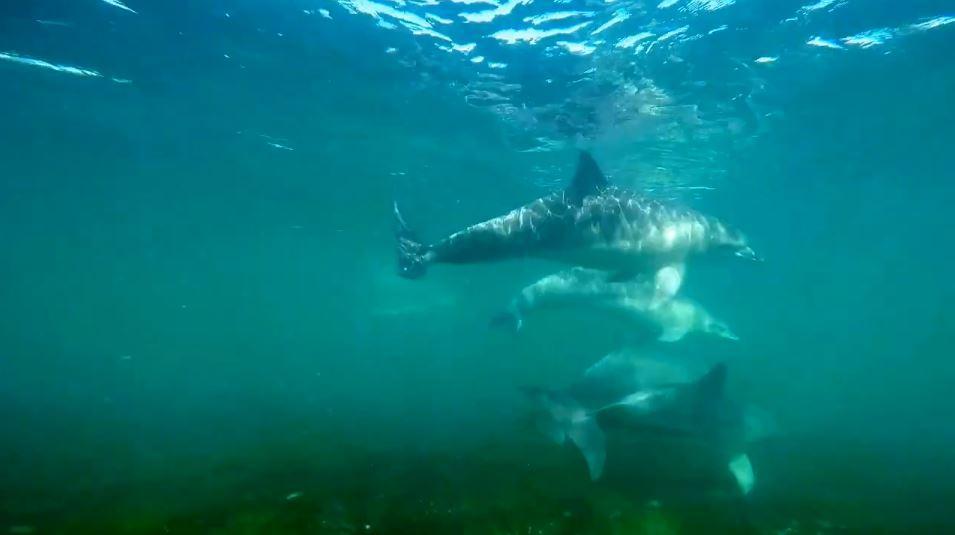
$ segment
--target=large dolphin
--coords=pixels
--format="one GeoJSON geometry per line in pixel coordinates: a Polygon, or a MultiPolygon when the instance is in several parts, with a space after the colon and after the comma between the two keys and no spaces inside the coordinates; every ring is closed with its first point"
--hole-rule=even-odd
{"type": "MultiPolygon", "coordinates": [[[[690,442],[707,452],[707,458],[716,458],[732,477],[743,494],[748,494],[755,485],[755,474],[746,450],[747,445],[765,435],[771,427],[765,417],[753,409],[735,404],[725,397],[726,365],[718,364],[701,376],[693,377],[688,370],[665,360],[643,357],[625,351],[610,354],[586,371],[582,379],[566,388],[557,390],[526,389],[536,406],[535,421],[542,432],[557,443],[572,442],[583,455],[592,479],[600,478],[604,470],[608,436],[639,436],[645,444],[659,437],[690,442]]],[[[638,447],[626,450],[633,455],[641,455],[638,447]]]]}
{"type": "Polygon", "coordinates": [[[429,265],[439,263],[462,264],[529,256],[553,259],[574,265],[603,269],[624,277],[638,273],[653,273],[664,266],[681,265],[688,255],[718,251],[726,251],[745,258],[758,259],[743,235],[716,219],[686,208],[669,205],[611,185],[588,152],[581,152],[577,168],[571,183],[565,190],[552,193],[503,215],[466,228],[430,245],[419,242],[399,213],[396,205],[398,273],[410,279],[423,276],[429,265]]]}
{"type": "Polygon", "coordinates": [[[576,267],[543,278],[523,288],[512,300],[506,312],[496,317],[493,323],[507,325],[519,331],[526,316],[538,310],[582,306],[608,311],[651,333],[663,342],[675,342],[692,332],[700,332],[732,340],[738,339],[725,323],[717,319],[696,302],[682,297],[672,297],[673,288],[679,287],[683,275],[674,267],[663,267],[653,279],[638,277],[621,281],[613,280],[610,273],[600,270],[576,267]]]}

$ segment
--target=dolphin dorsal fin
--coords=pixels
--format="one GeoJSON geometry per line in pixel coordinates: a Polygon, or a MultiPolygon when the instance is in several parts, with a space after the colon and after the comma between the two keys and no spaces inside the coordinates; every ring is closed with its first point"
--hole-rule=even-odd
{"type": "Polygon", "coordinates": [[[700,398],[706,400],[718,399],[722,397],[726,381],[727,371],[725,363],[718,363],[711,368],[697,383],[697,391],[700,398]]]}
{"type": "Polygon", "coordinates": [[[575,173],[571,183],[566,190],[567,194],[571,201],[576,204],[581,202],[585,197],[599,192],[609,186],[609,182],[591,155],[586,151],[581,151],[575,173]]]}
{"type": "Polygon", "coordinates": [[[727,372],[725,363],[719,363],[714,366],[702,377],[696,382],[695,387],[691,394],[691,409],[701,425],[709,427],[715,423],[714,418],[718,418],[720,412],[718,403],[723,399],[727,372]]]}

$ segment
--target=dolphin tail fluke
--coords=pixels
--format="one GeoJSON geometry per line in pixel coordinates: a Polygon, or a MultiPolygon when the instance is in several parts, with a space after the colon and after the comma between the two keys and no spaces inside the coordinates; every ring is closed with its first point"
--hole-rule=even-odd
{"type": "Polygon", "coordinates": [[[566,434],[581,453],[587,463],[589,474],[592,480],[598,479],[602,474],[606,458],[606,440],[603,432],[598,425],[595,418],[589,416],[576,421],[572,422],[566,434]]]}
{"type": "Polygon", "coordinates": [[[536,426],[541,433],[557,444],[563,444],[569,439],[583,456],[592,480],[596,480],[602,475],[606,457],[606,439],[594,416],[585,412],[577,403],[550,390],[525,386],[522,391],[537,404],[540,410],[536,418],[536,426]]]}
{"type": "Polygon", "coordinates": [[[743,495],[748,495],[752,490],[755,485],[755,473],[751,462],[747,454],[740,454],[732,459],[728,464],[728,468],[743,495]]]}
{"type": "Polygon", "coordinates": [[[425,274],[427,265],[425,254],[427,248],[417,240],[416,234],[409,227],[402,216],[396,203],[393,204],[393,212],[395,223],[395,234],[397,242],[396,250],[398,274],[402,277],[412,279],[421,277],[425,274]]]}

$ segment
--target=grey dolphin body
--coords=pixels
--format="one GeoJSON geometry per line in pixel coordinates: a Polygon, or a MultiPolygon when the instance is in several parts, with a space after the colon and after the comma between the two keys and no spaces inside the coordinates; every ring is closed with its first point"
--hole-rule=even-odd
{"type": "Polygon", "coordinates": [[[614,313],[658,337],[662,342],[677,342],[690,332],[701,332],[733,340],[737,339],[729,328],[694,301],[672,295],[674,289],[680,286],[683,276],[675,267],[662,268],[654,278],[640,277],[622,281],[612,280],[611,274],[600,270],[575,267],[543,278],[523,288],[511,302],[506,313],[496,316],[494,323],[507,325],[519,330],[525,317],[539,310],[576,306],[582,306],[614,313]]]}
{"type": "Polygon", "coordinates": [[[423,276],[429,264],[442,263],[456,264],[484,262],[527,256],[555,259],[563,262],[621,273],[653,272],[664,266],[682,263],[688,255],[721,250],[752,259],[757,258],[742,234],[716,219],[689,209],[668,205],[631,191],[611,186],[588,152],[581,152],[577,169],[569,188],[545,196],[503,215],[466,228],[430,245],[418,242],[396,208],[398,273],[410,279],[423,276]]]}
{"type": "MultiPolygon", "coordinates": [[[[749,493],[755,484],[755,475],[745,449],[748,444],[764,436],[770,426],[758,412],[732,402],[724,394],[726,367],[720,363],[695,380],[689,371],[664,361],[635,357],[627,353],[614,353],[606,357],[588,370],[580,381],[564,389],[557,390],[531,389],[527,391],[537,406],[536,422],[541,431],[558,443],[572,442],[585,458],[592,480],[603,474],[608,436],[681,439],[698,445],[711,457],[719,460],[736,482],[743,495],[749,493]]],[[[639,456],[639,449],[630,448],[630,452],[639,456]]]]}

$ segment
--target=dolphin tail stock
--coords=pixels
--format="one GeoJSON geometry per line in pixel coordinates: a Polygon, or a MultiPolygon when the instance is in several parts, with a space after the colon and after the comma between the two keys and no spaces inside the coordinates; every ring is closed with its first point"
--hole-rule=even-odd
{"type": "Polygon", "coordinates": [[[540,432],[557,444],[563,444],[569,439],[583,456],[588,468],[588,472],[592,480],[598,479],[602,474],[606,458],[606,439],[594,416],[588,413],[575,402],[552,391],[534,387],[526,387],[521,390],[539,404],[542,410],[536,420],[536,426],[540,432]]]}
{"type": "Polygon", "coordinates": [[[393,215],[395,223],[396,250],[397,256],[397,271],[400,276],[410,279],[419,278],[425,274],[427,266],[426,254],[428,248],[418,240],[416,235],[406,223],[399,210],[397,201],[393,205],[393,215]]]}

